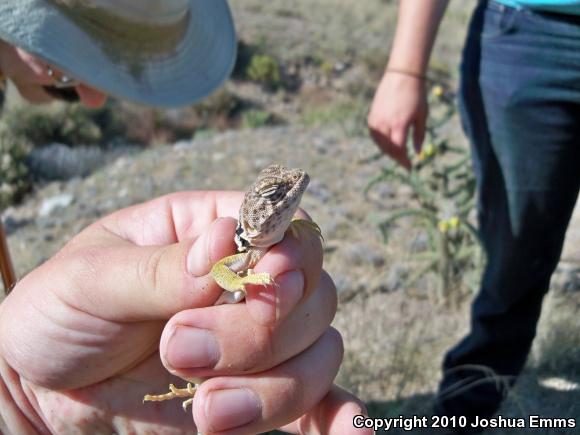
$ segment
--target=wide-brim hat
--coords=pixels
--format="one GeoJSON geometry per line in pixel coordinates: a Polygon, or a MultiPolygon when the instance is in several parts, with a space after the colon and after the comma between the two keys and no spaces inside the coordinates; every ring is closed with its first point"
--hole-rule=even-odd
{"type": "Polygon", "coordinates": [[[222,84],[232,71],[237,47],[233,21],[227,0],[0,0],[0,38],[40,58],[69,76],[108,94],[137,102],[155,106],[180,106],[190,104],[205,97],[222,84]]]}

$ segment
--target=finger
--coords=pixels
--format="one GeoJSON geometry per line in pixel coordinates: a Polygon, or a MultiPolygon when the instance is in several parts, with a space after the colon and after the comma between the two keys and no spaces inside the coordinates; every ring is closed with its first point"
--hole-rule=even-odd
{"type": "Polygon", "coordinates": [[[380,147],[382,151],[394,160],[399,164],[409,170],[411,166],[411,164],[407,154],[406,149],[402,147],[395,143],[392,139],[392,134],[393,134],[390,130],[386,133],[375,130],[371,130],[371,135],[376,144],[380,147]]]}
{"type": "Polygon", "coordinates": [[[254,268],[255,273],[267,272],[273,277],[276,285],[272,286],[248,286],[247,301],[248,311],[256,322],[263,325],[273,325],[285,318],[288,314],[303,298],[307,298],[318,285],[322,268],[323,257],[322,244],[319,236],[312,231],[300,231],[298,238],[287,232],[283,241],[272,247],[254,268]]]}
{"type": "Polygon", "coordinates": [[[425,137],[426,131],[426,120],[424,116],[423,116],[418,120],[414,123],[413,130],[413,139],[414,149],[417,154],[420,153],[425,137]]]}
{"type": "Polygon", "coordinates": [[[109,231],[137,245],[144,246],[169,244],[197,238],[217,219],[221,217],[231,217],[237,219],[240,205],[244,196],[243,192],[196,192],[175,193],[158,198],[151,201],[121,210],[106,217],[99,223],[109,231]]]}
{"type": "Polygon", "coordinates": [[[213,378],[202,383],[195,397],[193,405],[193,414],[198,430],[207,435],[212,434],[232,435],[237,434],[260,433],[283,425],[295,420],[316,406],[328,392],[339,367],[343,352],[342,339],[336,330],[329,328],[325,334],[314,344],[300,355],[268,371],[256,375],[223,377],[213,378]]]}
{"type": "Polygon", "coordinates": [[[389,131],[391,130],[385,129],[384,131],[376,129],[370,128],[369,132],[373,140],[379,147],[383,152],[390,156],[392,151],[392,144],[389,138],[389,131]]]}
{"type": "Polygon", "coordinates": [[[326,331],[334,316],[336,309],[336,290],[328,274],[323,274],[319,287],[282,322],[275,329],[257,324],[248,316],[246,304],[223,305],[209,308],[189,310],[179,313],[168,322],[161,339],[160,350],[164,364],[171,373],[186,379],[192,378],[260,372],[272,368],[296,355],[311,345],[326,331]]]}
{"type": "Polygon", "coordinates": [[[360,416],[368,416],[365,405],[355,396],[338,386],[334,385],[326,396],[314,408],[294,422],[279,429],[287,432],[296,434],[345,435],[349,434],[364,435],[371,435],[375,432],[370,428],[365,428],[357,429],[354,425],[355,417],[360,416]]]}
{"type": "Polygon", "coordinates": [[[411,169],[411,162],[408,155],[407,146],[407,141],[409,129],[409,124],[405,124],[401,127],[395,128],[391,131],[390,139],[396,148],[397,152],[396,160],[400,164],[407,169],[411,169]]]}
{"type": "Polygon", "coordinates": [[[136,246],[101,228],[80,235],[61,252],[34,273],[42,286],[50,276],[56,277],[55,290],[63,301],[78,309],[103,319],[121,322],[166,319],[184,309],[212,305],[222,291],[208,273],[214,263],[234,250],[232,235],[236,224],[232,218],[216,220],[206,232],[201,234],[195,239],[163,246],[136,246]]]}

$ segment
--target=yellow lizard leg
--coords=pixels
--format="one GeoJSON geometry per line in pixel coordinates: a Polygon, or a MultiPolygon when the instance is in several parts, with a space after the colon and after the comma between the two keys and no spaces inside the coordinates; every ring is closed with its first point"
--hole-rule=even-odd
{"type": "Polygon", "coordinates": [[[315,222],[308,220],[298,218],[294,217],[291,222],[289,229],[293,237],[298,239],[301,232],[305,230],[314,232],[317,236],[324,240],[321,229],[315,222]]]}
{"type": "Polygon", "coordinates": [[[170,392],[165,394],[157,395],[148,395],[144,396],[143,401],[163,401],[170,400],[176,398],[190,398],[182,403],[182,406],[185,412],[188,406],[192,404],[197,388],[197,386],[190,383],[188,383],[186,387],[181,389],[177,388],[172,384],[169,385],[170,392]]]}
{"type": "Polygon", "coordinates": [[[215,263],[210,272],[211,275],[220,286],[225,290],[230,292],[245,291],[246,284],[263,285],[273,285],[274,281],[269,273],[252,273],[249,270],[247,275],[243,276],[238,275],[234,270],[243,270],[247,268],[239,266],[247,264],[248,253],[241,253],[226,257],[215,263]]]}

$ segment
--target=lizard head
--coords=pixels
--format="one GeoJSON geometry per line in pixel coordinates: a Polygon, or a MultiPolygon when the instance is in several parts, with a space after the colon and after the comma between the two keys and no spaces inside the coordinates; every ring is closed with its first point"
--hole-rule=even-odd
{"type": "Polygon", "coordinates": [[[301,169],[288,169],[279,165],[271,165],[260,172],[259,176],[247,191],[240,209],[239,221],[235,240],[240,252],[251,246],[256,247],[269,247],[281,241],[299,205],[302,196],[309,182],[309,175],[301,169]]]}

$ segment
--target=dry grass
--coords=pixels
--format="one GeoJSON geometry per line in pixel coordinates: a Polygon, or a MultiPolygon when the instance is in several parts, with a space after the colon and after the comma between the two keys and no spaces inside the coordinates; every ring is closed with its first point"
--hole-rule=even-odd
{"type": "MultiPolygon", "coordinates": [[[[371,415],[378,417],[418,416],[431,415],[443,355],[467,330],[467,304],[456,312],[430,307],[427,303],[400,295],[376,295],[366,300],[354,301],[341,308],[335,323],[345,337],[347,351],[338,381],[365,399],[371,415]]],[[[499,412],[501,416],[517,418],[535,414],[543,417],[574,418],[580,421],[580,321],[577,313],[580,306],[580,294],[550,294],[546,300],[534,347],[525,370],[499,412]]],[[[576,433],[559,429],[543,429],[541,434],[576,433]]],[[[514,433],[510,428],[485,432],[498,435],[514,433]]],[[[516,431],[523,434],[539,433],[536,428],[516,431]]]]}

